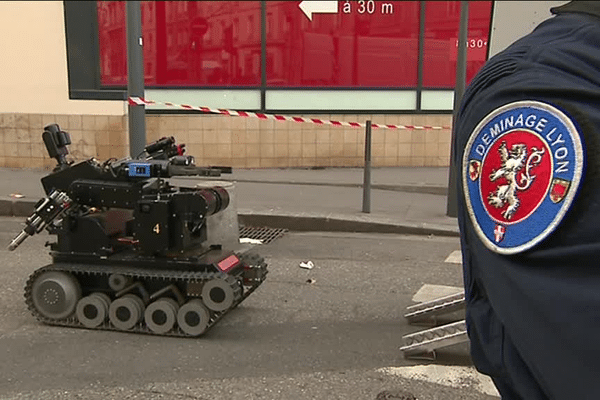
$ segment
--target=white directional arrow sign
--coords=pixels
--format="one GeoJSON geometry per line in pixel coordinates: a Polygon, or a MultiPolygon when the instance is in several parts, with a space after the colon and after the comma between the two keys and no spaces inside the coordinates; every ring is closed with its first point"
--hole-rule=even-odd
{"type": "Polygon", "coordinates": [[[305,0],[300,2],[299,7],[312,22],[312,14],[319,13],[338,13],[338,1],[309,1],[305,0]]]}

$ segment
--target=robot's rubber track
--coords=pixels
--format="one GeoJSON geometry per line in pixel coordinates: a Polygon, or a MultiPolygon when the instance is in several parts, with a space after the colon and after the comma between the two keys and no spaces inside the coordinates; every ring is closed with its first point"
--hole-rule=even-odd
{"type": "MultiPolygon", "coordinates": [[[[98,330],[107,330],[158,335],[147,327],[143,320],[139,322],[131,329],[124,331],[116,328],[107,320],[95,328],[89,328],[82,325],[74,314],[64,319],[51,319],[44,316],[36,309],[33,302],[32,291],[33,281],[43,273],[49,271],[55,271],[71,273],[76,277],[85,275],[108,276],[112,274],[119,274],[143,280],[148,279],[160,279],[171,282],[197,282],[206,281],[217,278],[229,279],[233,276],[224,273],[214,272],[184,271],[152,269],[146,269],[114,265],[92,265],[68,263],[56,263],[38,269],[31,274],[26,284],[24,294],[27,306],[33,315],[40,321],[49,325],[98,330]]],[[[217,312],[211,311],[209,323],[202,335],[206,334],[223,316],[236,307],[264,282],[264,277],[250,286],[244,286],[240,298],[234,302],[232,306],[225,311],[217,312]]],[[[266,265],[263,258],[255,254],[245,254],[242,258],[247,264],[265,268],[266,265]]],[[[160,334],[162,336],[193,337],[183,332],[178,326],[166,333],[160,334]]]]}

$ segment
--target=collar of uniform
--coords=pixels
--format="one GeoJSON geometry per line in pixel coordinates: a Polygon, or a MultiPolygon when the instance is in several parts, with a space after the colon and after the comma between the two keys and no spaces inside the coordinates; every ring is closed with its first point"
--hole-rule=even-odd
{"type": "Polygon", "coordinates": [[[600,18],[600,1],[571,1],[561,6],[551,8],[550,10],[553,14],[574,13],[583,13],[592,15],[600,18]]]}

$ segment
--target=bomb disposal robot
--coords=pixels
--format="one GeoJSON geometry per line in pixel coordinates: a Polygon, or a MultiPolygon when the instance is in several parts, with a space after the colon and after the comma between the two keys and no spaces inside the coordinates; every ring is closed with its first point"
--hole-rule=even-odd
{"type": "Polygon", "coordinates": [[[183,175],[216,176],[231,170],[195,167],[193,157],[184,155],[184,145],[176,145],[174,137],[164,138],[147,146],[143,154],[136,159],[108,160],[101,164],[94,159],[73,163],[65,161],[71,137],[56,124],[46,126],[42,136],[48,153],[59,162],[52,172],[40,180],[47,195],[38,202],[32,215],[27,218],[24,229],[8,246],[13,251],[28,237],[46,229],[57,240],[48,244],[53,262],[33,272],[25,287],[26,304],[35,317],[45,324],[177,336],[200,336],[255,290],[265,279],[267,271],[263,257],[250,253],[240,254],[217,245],[207,246],[207,217],[225,209],[229,203],[229,194],[223,187],[189,188],[173,186],[166,178],[183,175]]]}

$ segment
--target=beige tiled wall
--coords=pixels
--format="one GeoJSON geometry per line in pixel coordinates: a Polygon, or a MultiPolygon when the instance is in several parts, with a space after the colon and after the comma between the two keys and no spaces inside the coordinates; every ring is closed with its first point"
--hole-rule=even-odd
{"type": "MultiPolygon", "coordinates": [[[[151,114],[146,117],[146,140],[150,142],[164,136],[174,136],[178,142],[186,144],[187,154],[195,156],[197,165],[227,165],[236,168],[313,167],[359,167],[364,165],[365,135],[364,129],[282,121],[264,120],[216,115],[161,115],[151,114]]],[[[12,114],[0,114],[0,167],[21,168],[52,168],[56,162],[48,158],[41,136],[43,127],[51,123],[57,123],[71,135],[72,144],[70,148],[71,157],[76,160],[94,157],[103,160],[113,157],[120,158],[128,155],[128,139],[127,116],[12,114]]],[[[449,165],[451,115],[331,115],[302,115],[304,117],[352,122],[364,122],[369,119],[374,123],[397,125],[423,125],[447,127],[440,130],[372,129],[372,163],[373,167],[392,166],[445,166],[449,165]]]]}
{"type": "Polygon", "coordinates": [[[17,168],[50,169],[56,164],[55,160],[49,158],[42,140],[43,127],[52,123],[57,123],[64,130],[70,133],[72,143],[69,147],[71,159],[79,160],[94,157],[101,159],[112,157],[120,158],[126,155],[128,150],[127,116],[60,115],[38,114],[0,114],[0,166],[4,167],[17,168]]]}

